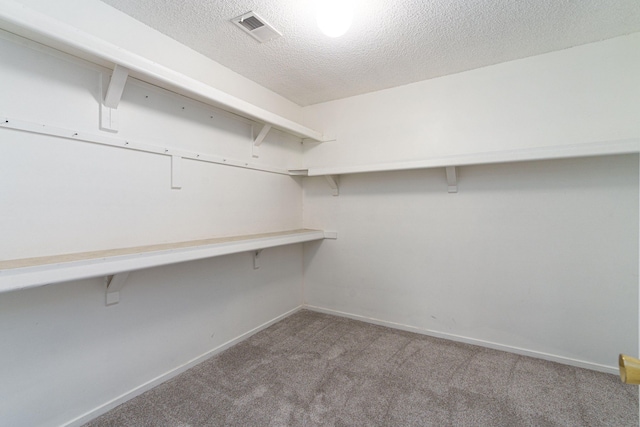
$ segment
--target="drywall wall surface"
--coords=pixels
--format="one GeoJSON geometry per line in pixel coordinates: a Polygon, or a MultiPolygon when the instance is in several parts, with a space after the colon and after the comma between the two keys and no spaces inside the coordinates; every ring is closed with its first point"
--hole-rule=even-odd
{"type": "MultiPolygon", "coordinates": [[[[284,175],[184,159],[181,168],[181,188],[172,188],[171,156],[74,140],[73,134],[107,136],[125,142],[150,145],[255,163],[259,166],[285,168],[300,155],[300,141],[274,131],[262,145],[259,159],[252,158],[251,125],[197,103],[129,78],[118,109],[119,133],[99,130],[100,84],[103,70],[66,56],[24,47],[24,40],[0,37],[0,118],[0,168],[4,177],[0,186],[0,260],[12,259],[301,228],[301,180],[284,175]],[[37,133],[52,128],[63,129],[68,139],[37,133]],[[17,123],[30,123],[34,133],[9,128],[17,123]]],[[[0,424],[10,426],[56,426],[89,417],[152,382],[301,305],[302,244],[263,250],[260,269],[254,269],[252,254],[246,253],[131,272],[117,305],[106,307],[104,278],[89,279],[0,294],[0,424]]]]}
{"type": "Polygon", "coordinates": [[[374,164],[471,153],[637,138],[640,133],[640,33],[630,35],[403,86],[303,108],[308,126],[323,129],[326,135],[336,136],[337,141],[321,144],[307,144],[304,161],[307,167],[374,164]]]}
{"type": "Polygon", "coordinates": [[[102,406],[199,357],[299,306],[301,302],[300,285],[302,270],[301,244],[264,250],[261,255],[261,269],[253,270],[252,254],[246,253],[131,272],[117,305],[105,307],[105,286],[101,278],[76,281],[9,293],[0,294],[0,378],[0,425],[17,427],[60,426],[95,410],[94,415],[100,415],[102,406]]]}
{"type": "Polygon", "coordinates": [[[304,226],[338,231],[338,240],[305,246],[305,301],[309,305],[432,334],[608,371],[615,372],[618,353],[637,352],[638,338],[638,155],[617,156],[462,167],[458,169],[459,193],[449,194],[444,169],[341,175],[339,197],[334,197],[322,177],[304,179],[304,226]]]}
{"type": "MultiPolygon", "coordinates": [[[[172,188],[171,156],[118,148],[4,128],[0,130],[1,167],[7,178],[0,187],[3,241],[12,243],[0,245],[0,260],[199,239],[218,236],[239,235],[299,228],[302,222],[300,181],[289,176],[186,159],[182,160],[180,189],[172,188]]],[[[298,161],[302,147],[297,139],[276,131],[270,134],[260,148],[260,158],[252,158],[252,129],[250,124],[227,116],[196,102],[132,79],[128,80],[117,112],[119,133],[106,132],[99,129],[100,70],[0,39],[2,62],[0,77],[4,83],[0,104],[0,115],[9,119],[10,125],[19,121],[64,129],[69,134],[96,135],[116,138],[120,141],[194,153],[286,170],[298,161]]]]}
{"type": "Polygon", "coordinates": [[[5,3],[19,4],[46,15],[149,59],[260,107],[294,121],[301,121],[301,108],[296,104],[223,66],[216,62],[149,27],[108,5],[97,0],[58,0],[54,2],[46,0],[1,0],[0,4],[5,3]]]}

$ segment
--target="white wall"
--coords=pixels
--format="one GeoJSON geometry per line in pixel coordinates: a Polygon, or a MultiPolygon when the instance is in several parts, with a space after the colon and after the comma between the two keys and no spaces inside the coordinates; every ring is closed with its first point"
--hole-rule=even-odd
{"type": "Polygon", "coordinates": [[[395,88],[315,105],[304,108],[306,124],[311,127],[323,129],[325,134],[337,137],[337,141],[308,147],[305,156],[306,166],[349,165],[378,163],[490,151],[637,138],[640,130],[640,32],[631,35],[425,81],[395,88]]]}
{"type": "Polygon", "coordinates": [[[340,196],[333,197],[323,179],[309,178],[304,181],[305,226],[339,231],[339,238],[305,250],[305,302],[311,306],[401,325],[413,330],[524,353],[594,368],[614,372],[619,352],[636,353],[638,321],[638,156],[621,156],[460,168],[459,194],[447,194],[444,170],[430,170],[341,176],[340,196]]]}
{"type": "MultiPolygon", "coordinates": [[[[162,375],[166,374],[299,306],[301,302],[302,251],[300,245],[265,250],[261,255],[262,267],[253,271],[251,254],[242,254],[133,272],[120,294],[120,304],[105,307],[105,288],[101,278],[71,282],[0,295],[0,338],[2,342],[0,356],[0,421],[6,426],[58,426],[82,416],[121,396],[132,397],[129,393],[162,375]]],[[[89,416],[100,415],[101,409],[89,416]]]]}
{"type": "MultiPolygon", "coordinates": [[[[121,303],[105,308],[105,286],[100,277],[0,295],[0,424],[15,426],[60,425],[93,410],[300,306],[302,298],[302,244],[264,250],[261,269],[254,270],[250,253],[133,272],[121,294],[121,303]]],[[[299,228],[302,224],[301,182],[287,176],[187,160],[183,162],[183,189],[171,189],[170,157],[0,128],[0,169],[3,175],[0,191],[0,260],[299,228]]],[[[121,129],[117,137],[286,168],[301,156],[300,141],[275,131],[262,146],[260,159],[251,159],[251,132],[249,124],[221,115],[203,105],[130,79],[119,108],[121,129]]],[[[0,81],[0,116],[98,134],[98,107],[100,70],[75,60],[29,49],[6,39],[0,39],[0,81]]]]}
{"type": "MultiPolygon", "coordinates": [[[[15,243],[0,248],[0,258],[4,259],[196,239],[208,236],[236,235],[290,229],[301,225],[300,183],[291,177],[188,160],[183,161],[183,189],[171,190],[171,157],[78,142],[3,129],[1,169],[12,178],[2,186],[2,202],[10,208],[2,210],[5,238],[15,243]],[[32,234],[38,235],[38,244],[23,237],[32,234]]],[[[301,148],[298,140],[276,131],[263,143],[258,160],[251,157],[251,126],[244,122],[224,117],[208,107],[129,78],[119,109],[120,131],[116,134],[98,130],[99,69],[82,66],[1,40],[3,61],[0,77],[6,82],[0,102],[0,114],[15,119],[167,147],[279,167],[285,169],[298,161],[301,148]]]]}
{"type": "MultiPolygon", "coordinates": [[[[313,306],[435,334],[614,372],[618,352],[636,353],[638,342],[638,156],[637,155],[466,167],[459,168],[459,194],[448,194],[444,169],[340,176],[340,195],[334,198],[321,178],[304,179],[304,226],[338,231],[339,239],[305,252],[305,302],[313,306]]],[[[338,141],[308,148],[304,163],[315,166],[367,164],[523,147],[557,145],[640,137],[640,34],[628,36],[401,87],[307,107],[309,123],[335,132],[338,141]]]]}
{"type": "MultiPolygon", "coordinates": [[[[322,179],[304,180],[304,207],[300,181],[288,177],[185,160],[183,190],[171,190],[168,157],[0,129],[0,167],[5,176],[0,186],[0,259],[6,259],[295,228],[303,225],[340,231],[339,241],[308,245],[304,257],[300,245],[264,251],[261,270],[253,270],[249,253],[133,272],[117,306],[104,307],[104,284],[96,278],[0,295],[0,413],[8,425],[59,425],[95,409],[297,307],[302,301],[301,282],[309,304],[443,334],[451,334],[610,367],[610,353],[637,349],[638,193],[638,158],[633,156],[461,168],[459,194],[446,194],[443,170],[343,176],[340,197],[332,197],[322,179]]],[[[572,143],[638,137],[637,35],[307,108],[307,121],[332,129],[340,141],[311,147],[305,154],[308,165],[364,163],[526,146],[572,143]]],[[[0,115],[97,134],[100,69],[33,51],[0,39],[0,115]]],[[[239,159],[250,159],[250,128],[246,123],[227,118],[202,105],[131,80],[120,105],[121,137],[239,159]]],[[[297,107],[173,43],[95,0],[22,0],[24,4],[71,23],[294,120],[300,113],[297,107]]],[[[297,164],[302,149],[296,140],[274,132],[261,148],[260,163],[285,167],[297,164]]]]}
{"type": "Polygon", "coordinates": [[[302,112],[301,108],[296,104],[248,79],[161,33],[147,26],[112,7],[98,0],[0,0],[0,6],[4,3],[12,6],[17,4],[70,25],[90,34],[177,71],[274,113],[295,121],[300,121],[302,112]]]}

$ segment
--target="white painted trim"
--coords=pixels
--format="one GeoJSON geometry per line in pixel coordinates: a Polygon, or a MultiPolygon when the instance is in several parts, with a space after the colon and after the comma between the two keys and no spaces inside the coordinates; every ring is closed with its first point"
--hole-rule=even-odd
{"type": "Polygon", "coordinates": [[[182,189],[182,157],[175,155],[171,155],[171,189],[182,189]]]}
{"type": "Polygon", "coordinates": [[[254,170],[290,176],[291,175],[288,170],[228,158],[202,154],[173,148],[160,146],[103,134],[97,134],[52,126],[8,117],[0,116],[0,128],[8,129],[85,142],[155,154],[171,156],[178,156],[185,159],[254,170]]]}
{"type": "Polygon", "coordinates": [[[403,162],[385,163],[366,165],[314,167],[308,168],[308,176],[317,176],[350,174],[376,172],[395,171],[471,165],[491,164],[543,160],[573,158],[638,153],[640,149],[640,138],[632,138],[623,140],[605,141],[559,146],[538,147],[534,148],[476,153],[403,162]]]}
{"type": "Polygon", "coordinates": [[[212,357],[233,346],[249,338],[255,334],[284,319],[301,310],[304,306],[299,306],[229,341],[155,378],[101,405],[62,425],[62,427],[72,427],[81,426],[116,407],[171,379],[180,374],[212,357]]]}
{"type": "Polygon", "coordinates": [[[62,425],[62,427],[79,427],[118,406],[169,380],[204,361],[249,338],[253,335],[286,318],[303,309],[343,317],[392,328],[451,340],[513,353],[607,373],[617,374],[617,368],[610,367],[547,354],[464,337],[427,330],[352,314],[303,304],[201,355],[107,402],[62,425]]]}
{"type": "Polygon", "coordinates": [[[99,38],[12,0],[4,0],[0,13],[0,26],[9,31],[34,40],[54,48],[103,66],[115,64],[128,69],[132,76],[188,97],[214,106],[257,122],[270,124],[275,128],[301,138],[322,141],[326,139],[321,133],[288,119],[263,109],[211,86],[99,38]]]}
{"type": "Polygon", "coordinates": [[[618,368],[614,366],[608,366],[555,355],[487,341],[415,327],[398,323],[363,316],[319,307],[306,304],[302,308],[313,311],[348,318],[391,328],[420,334],[483,347],[554,362],[586,369],[618,375],[618,368]]]}

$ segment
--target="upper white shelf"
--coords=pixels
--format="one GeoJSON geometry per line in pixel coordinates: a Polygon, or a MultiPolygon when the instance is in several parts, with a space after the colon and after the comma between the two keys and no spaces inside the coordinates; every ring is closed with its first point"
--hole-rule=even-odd
{"type": "Polygon", "coordinates": [[[90,252],[44,257],[4,261],[0,261],[0,293],[74,280],[111,275],[153,267],[237,253],[255,251],[273,247],[319,240],[326,238],[335,238],[334,234],[318,230],[301,229],[281,232],[200,240],[138,247],[90,252]]]}
{"type": "MultiPolygon", "coordinates": [[[[633,139],[559,146],[489,152],[426,159],[413,161],[375,164],[367,165],[311,167],[307,170],[307,176],[324,176],[376,172],[393,171],[474,165],[530,161],[598,156],[636,153],[640,152],[640,138],[633,139]]],[[[289,171],[293,173],[301,174],[300,171],[289,171]]]]}
{"type": "Polygon", "coordinates": [[[25,6],[10,0],[4,0],[0,9],[0,28],[97,64],[111,68],[117,65],[126,68],[131,76],[174,92],[263,124],[268,124],[274,128],[304,139],[319,141],[326,141],[325,137],[319,132],[254,105],[132,52],[128,51],[69,25],[51,18],[25,6]]]}

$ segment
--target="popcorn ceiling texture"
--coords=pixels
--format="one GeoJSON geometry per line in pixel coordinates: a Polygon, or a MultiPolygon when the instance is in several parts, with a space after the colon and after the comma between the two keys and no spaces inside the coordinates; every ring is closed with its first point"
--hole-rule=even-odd
{"type": "Polygon", "coordinates": [[[231,1],[191,0],[187,2],[170,0],[101,0],[246,77],[303,106],[383,89],[575,46],[640,31],[640,0],[360,0],[352,27],[346,35],[336,39],[325,37],[316,26],[313,0],[239,0],[231,1]],[[284,34],[282,38],[263,44],[259,43],[232,24],[229,20],[251,10],[255,12],[284,34]]]}

